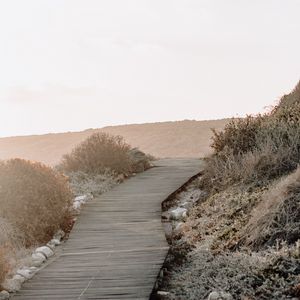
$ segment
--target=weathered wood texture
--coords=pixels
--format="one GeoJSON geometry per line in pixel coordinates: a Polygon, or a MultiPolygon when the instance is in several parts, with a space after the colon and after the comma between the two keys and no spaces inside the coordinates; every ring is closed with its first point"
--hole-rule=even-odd
{"type": "Polygon", "coordinates": [[[200,171],[201,162],[197,160],[179,159],[159,160],[155,167],[130,179],[112,190],[86,204],[72,231],[69,239],[64,245],[61,252],[52,263],[36,274],[34,278],[24,284],[21,291],[15,295],[14,299],[34,300],[51,299],[63,300],[72,299],[148,299],[151,293],[158,274],[166,256],[168,248],[161,222],[161,204],[167,197],[200,171]]]}

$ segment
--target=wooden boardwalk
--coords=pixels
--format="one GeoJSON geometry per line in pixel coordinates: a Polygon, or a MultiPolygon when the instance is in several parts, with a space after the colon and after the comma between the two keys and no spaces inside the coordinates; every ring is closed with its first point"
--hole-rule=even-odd
{"type": "Polygon", "coordinates": [[[201,162],[197,160],[181,159],[168,159],[157,162],[155,167],[130,179],[107,193],[91,201],[84,207],[80,216],[74,227],[69,239],[64,245],[60,254],[56,256],[53,262],[39,272],[31,280],[24,284],[21,291],[14,295],[13,299],[35,300],[50,299],[64,300],[73,299],[138,299],[142,300],[149,299],[158,274],[167,254],[168,248],[161,222],[161,202],[200,171],[201,162]]]}

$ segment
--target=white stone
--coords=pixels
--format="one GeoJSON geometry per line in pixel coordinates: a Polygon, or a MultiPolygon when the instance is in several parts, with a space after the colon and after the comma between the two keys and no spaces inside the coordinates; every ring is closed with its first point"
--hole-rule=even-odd
{"type": "Polygon", "coordinates": [[[185,202],[181,204],[180,207],[185,208],[188,210],[189,209],[192,207],[192,203],[190,202],[185,202]]]}
{"type": "Polygon", "coordinates": [[[26,280],[26,278],[18,274],[14,275],[13,279],[18,280],[22,283],[21,284],[25,282],[26,280]]]}
{"type": "Polygon", "coordinates": [[[46,246],[44,246],[37,248],[35,251],[35,253],[43,253],[41,254],[45,255],[46,258],[48,258],[54,255],[54,254],[53,250],[46,246]]]}
{"type": "Polygon", "coordinates": [[[10,296],[9,292],[5,291],[1,291],[0,294],[0,300],[7,300],[11,297],[10,296]]]}
{"type": "Polygon", "coordinates": [[[3,288],[7,291],[11,293],[19,291],[21,288],[21,284],[20,280],[12,279],[7,279],[7,281],[6,279],[2,285],[3,288]]]}
{"type": "Polygon", "coordinates": [[[75,197],[74,201],[77,202],[84,202],[88,201],[89,198],[88,195],[83,195],[75,197]]]}
{"type": "Polygon", "coordinates": [[[159,291],[158,290],[157,295],[162,296],[167,296],[171,293],[163,291],[159,291]]]}
{"type": "Polygon", "coordinates": [[[59,239],[55,239],[55,238],[50,241],[50,242],[56,246],[60,245],[61,243],[59,239]]]}
{"type": "Polygon", "coordinates": [[[45,255],[41,253],[36,253],[36,252],[32,254],[32,265],[35,267],[40,267],[46,260],[46,259],[45,255]]]}
{"type": "Polygon", "coordinates": [[[73,206],[75,209],[80,209],[81,205],[85,204],[85,203],[93,198],[93,196],[91,195],[83,195],[75,197],[74,201],[73,206]]]}
{"type": "Polygon", "coordinates": [[[27,280],[31,279],[34,275],[35,272],[32,270],[28,268],[29,269],[25,268],[24,269],[20,269],[17,271],[17,275],[23,276],[26,280],[27,280]]]}
{"type": "Polygon", "coordinates": [[[233,300],[233,298],[231,294],[223,292],[219,292],[213,291],[215,292],[211,292],[208,297],[208,300],[233,300]]]}
{"type": "Polygon", "coordinates": [[[54,250],[56,246],[60,245],[61,243],[59,239],[53,239],[49,241],[46,246],[47,246],[53,250],[54,250]]]}
{"type": "Polygon", "coordinates": [[[51,241],[47,243],[46,246],[49,247],[53,252],[55,250],[55,246],[52,242],[51,244],[51,241]]]}
{"type": "Polygon", "coordinates": [[[171,218],[175,220],[179,220],[184,218],[184,215],[188,214],[187,213],[187,209],[179,207],[178,208],[173,210],[170,212],[171,218]]]}
{"type": "Polygon", "coordinates": [[[220,294],[217,292],[211,292],[208,297],[208,300],[219,300],[220,298],[220,294]]]}
{"type": "Polygon", "coordinates": [[[77,201],[76,200],[73,204],[73,208],[77,210],[79,210],[82,204],[81,202],[77,201]]]}

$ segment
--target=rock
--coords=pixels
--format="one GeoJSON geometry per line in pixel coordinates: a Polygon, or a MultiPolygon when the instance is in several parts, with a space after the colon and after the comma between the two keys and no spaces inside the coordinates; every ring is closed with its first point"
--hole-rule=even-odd
{"type": "Polygon", "coordinates": [[[211,292],[208,297],[208,300],[219,300],[220,298],[220,296],[218,292],[211,292]]]}
{"type": "Polygon", "coordinates": [[[43,246],[38,248],[35,250],[35,253],[39,253],[43,254],[46,258],[49,258],[54,255],[54,253],[52,249],[51,249],[47,246],[43,246]]]}
{"type": "Polygon", "coordinates": [[[170,295],[170,293],[165,291],[159,291],[158,290],[157,295],[162,296],[166,296],[170,295]]]}
{"type": "Polygon", "coordinates": [[[13,279],[18,280],[22,283],[21,284],[25,282],[26,280],[26,278],[18,274],[14,275],[13,279]]]}
{"type": "Polygon", "coordinates": [[[56,239],[60,241],[64,238],[65,234],[66,233],[62,230],[58,230],[56,234],[54,235],[53,239],[56,239]]]}
{"type": "Polygon", "coordinates": [[[89,195],[80,195],[82,196],[77,196],[74,200],[73,206],[75,209],[79,209],[81,206],[82,205],[86,203],[87,201],[91,199],[91,196],[89,195]]]}
{"type": "Polygon", "coordinates": [[[233,300],[233,298],[231,294],[224,292],[219,292],[213,291],[215,292],[211,292],[208,297],[208,300],[233,300]]]}
{"type": "Polygon", "coordinates": [[[46,256],[44,254],[37,252],[36,252],[32,254],[32,265],[35,267],[40,267],[46,260],[46,256]]]}
{"type": "Polygon", "coordinates": [[[53,250],[55,249],[55,247],[61,244],[60,240],[56,239],[53,239],[49,241],[46,246],[53,250]]]}
{"type": "Polygon", "coordinates": [[[175,220],[179,220],[184,219],[187,215],[187,209],[185,208],[178,207],[178,208],[171,211],[170,214],[172,219],[175,220]]]}
{"type": "Polygon", "coordinates": [[[192,209],[190,208],[194,205],[190,202],[185,202],[181,204],[180,205],[181,208],[186,208],[187,210],[192,209]]]}
{"type": "Polygon", "coordinates": [[[0,294],[0,300],[7,300],[11,297],[10,296],[9,292],[5,291],[1,291],[0,294]]]}
{"type": "Polygon", "coordinates": [[[27,280],[31,279],[34,276],[36,269],[22,268],[24,269],[20,269],[17,271],[17,275],[19,275],[23,277],[27,280]]]}
{"type": "Polygon", "coordinates": [[[21,281],[16,279],[7,279],[7,281],[6,279],[2,285],[2,289],[3,288],[7,291],[11,293],[19,291],[21,289],[21,285],[22,285],[21,281]]]}
{"type": "Polygon", "coordinates": [[[56,246],[60,245],[61,243],[59,239],[52,239],[50,242],[56,246]]]}
{"type": "Polygon", "coordinates": [[[53,252],[55,250],[55,246],[51,241],[47,243],[46,246],[49,247],[53,252]]]}

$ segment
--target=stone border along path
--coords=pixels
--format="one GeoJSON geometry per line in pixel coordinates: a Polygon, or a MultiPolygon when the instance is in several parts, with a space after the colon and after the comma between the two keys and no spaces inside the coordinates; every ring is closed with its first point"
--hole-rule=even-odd
{"type": "Polygon", "coordinates": [[[200,172],[201,161],[194,159],[166,159],[155,162],[156,167],[135,176],[112,190],[89,202],[84,206],[67,242],[63,245],[62,249],[51,264],[44,268],[22,286],[21,291],[13,295],[13,299],[35,300],[50,299],[64,300],[73,299],[136,299],[145,300],[149,298],[169,248],[161,222],[161,203],[171,194],[178,189],[193,176],[200,172]]]}

